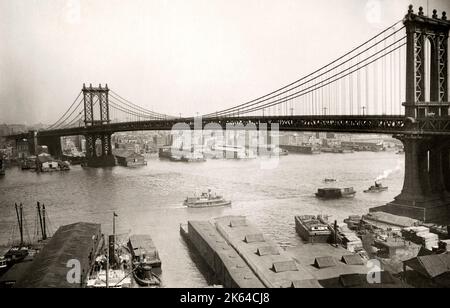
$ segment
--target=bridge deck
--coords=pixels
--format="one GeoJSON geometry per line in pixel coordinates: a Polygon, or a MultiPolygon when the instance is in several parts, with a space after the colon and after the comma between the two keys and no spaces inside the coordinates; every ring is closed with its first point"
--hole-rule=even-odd
{"type": "MultiPolygon", "coordinates": [[[[273,125],[278,124],[278,131],[311,131],[348,133],[406,134],[429,135],[450,135],[450,117],[430,117],[413,120],[402,116],[391,116],[378,116],[272,116],[268,117],[254,116],[238,117],[184,118],[128,122],[112,123],[105,125],[86,126],[52,130],[42,130],[37,133],[39,137],[82,135],[101,133],[110,133],[130,131],[159,130],[180,130],[205,129],[211,130],[228,129],[276,129],[273,125]]],[[[26,138],[27,134],[17,134],[9,137],[14,138],[26,138]]]]}

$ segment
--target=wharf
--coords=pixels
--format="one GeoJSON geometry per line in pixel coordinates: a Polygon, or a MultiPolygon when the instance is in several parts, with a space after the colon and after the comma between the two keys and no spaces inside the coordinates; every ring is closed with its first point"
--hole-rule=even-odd
{"type": "Polygon", "coordinates": [[[300,265],[282,249],[270,239],[264,235],[243,216],[228,216],[215,219],[216,228],[220,234],[239,254],[245,261],[265,286],[271,288],[283,288],[298,287],[305,288],[310,287],[317,288],[321,287],[313,275],[306,270],[304,266],[300,265]]]}
{"type": "Polygon", "coordinates": [[[264,288],[264,286],[244,261],[238,254],[222,237],[210,222],[206,221],[189,221],[187,226],[180,225],[180,232],[183,237],[195,247],[199,254],[213,271],[216,277],[225,288],[264,288]]]}
{"type": "Polygon", "coordinates": [[[366,260],[357,254],[352,253],[341,247],[323,243],[317,243],[313,244],[305,244],[294,247],[291,247],[286,250],[287,254],[293,258],[315,278],[323,288],[373,288],[406,287],[400,281],[389,273],[376,268],[366,260]],[[380,282],[376,283],[370,283],[367,278],[375,271],[379,271],[380,282]]]}

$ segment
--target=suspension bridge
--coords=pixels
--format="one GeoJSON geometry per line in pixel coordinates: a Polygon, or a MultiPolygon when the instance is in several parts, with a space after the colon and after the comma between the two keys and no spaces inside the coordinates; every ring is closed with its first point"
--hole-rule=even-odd
{"type": "Polygon", "coordinates": [[[385,206],[382,210],[424,220],[436,219],[448,212],[450,189],[450,123],[448,93],[448,40],[450,25],[445,12],[439,14],[435,9],[431,16],[426,16],[421,6],[416,13],[411,5],[404,18],[327,64],[293,82],[254,99],[220,110],[212,110],[200,117],[178,117],[149,110],[132,102],[105,86],[84,86],[66,112],[53,124],[44,130],[10,137],[18,139],[26,138],[31,145],[46,144],[53,155],[61,154],[60,136],[84,135],[86,139],[86,159],[90,166],[105,166],[114,164],[111,143],[111,135],[116,132],[151,130],[170,130],[177,124],[177,128],[193,129],[197,121],[201,121],[202,129],[215,127],[224,128],[231,124],[245,126],[252,123],[258,129],[262,123],[270,126],[276,123],[280,131],[327,131],[347,133],[371,133],[392,134],[403,142],[405,150],[405,176],[403,191],[393,202],[385,206]],[[97,141],[101,141],[102,153],[97,156],[95,146],[97,141]]]}

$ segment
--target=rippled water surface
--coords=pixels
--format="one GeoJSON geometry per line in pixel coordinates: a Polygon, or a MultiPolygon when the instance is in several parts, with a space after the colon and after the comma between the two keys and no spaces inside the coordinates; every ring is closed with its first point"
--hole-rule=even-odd
{"type": "Polygon", "coordinates": [[[35,203],[39,201],[46,204],[53,232],[61,225],[81,221],[101,223],[103,233],[112,233],[112,211],[117,212],[117,233],[147,233],[151,235],[159,251],[163,264],[163,285],[170,287],[197,287],[206,286],[207,282],[190,256],[188,249],[179,234],[179,224],[195,219],[206,219],[229,214],[248,215],[249,219],[283,246],[297,245],[300,241],[294,230],[294,214],[327,214],[340,220],[351,214],[364,214],[371,207],[388,203],[400,192],[403,179],[403,156],[388,152],[379,153],[359,152],[350,154],[291,155],[280,157],[278,167],[271,169],[260,168],[266,162],[259,159],[245,161],[231,160],[212,160],[202,163],[180,163],[160,160],[155,157],[149,157],[147,166],[135,169],[120,167],[95,169],[73,166],[71,171],[64,173],[34,173],[13,168],[7,170],[7,175],[0,179],[0,245],[8,245],[15,223],[14,202],[22,202],[25,208],[29,237],[32,238],[35,231],[35,203]],[[232,208],[190,209],[181,206],[185,197],[208,188],[221,194],[233,201],[232,208]],[[318,187],[327,186],[322,182],[325,177],[338,178],[337,187],[352,186],[358,191],[354,199],[322,201],[315,198],[314,194],[318,187]],[[361,191],[372,185],[376,177],[390,169],[395,171],[382,183],[389,186],[389,190],[379,194],[366,194],[361,191]]]}

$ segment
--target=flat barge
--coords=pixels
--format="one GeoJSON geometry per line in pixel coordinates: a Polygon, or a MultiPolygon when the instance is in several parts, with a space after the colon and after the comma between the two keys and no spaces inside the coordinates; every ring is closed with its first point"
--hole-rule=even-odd
{"type": "Polygon", "coordinates": [[[211,223],[207,221],[188,221],[187,225],[180,225],[180,233],[185,240],[194,246],[198,253],[204,260],[215,275],[216,279],[226,288],[263,288],[264,286],[246,263],[241,257],[225,240],[211,223]]]}
{"type": "Polygon", "coordinates": [[[273,241],[248,221],[245,216],[228,216],[215,219],[215,224],[219,233],[238,253],[245,261],[264,285],[269,288],[286,288],[299,287],[304,288],[309,287],[320,288],[320,285],[311,273],[308,272],[303,266],[299,264],[273,241]]]}

